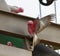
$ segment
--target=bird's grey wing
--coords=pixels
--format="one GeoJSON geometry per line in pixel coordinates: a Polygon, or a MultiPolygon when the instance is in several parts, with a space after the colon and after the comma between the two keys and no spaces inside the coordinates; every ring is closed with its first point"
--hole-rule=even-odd
{"type": "Polygon", "coordinates": [[[43,29],[44,31],[44,27],[45,29],[50,23],[53,18],[54,20],[55,14],[51,14],[49,15],[44,17],[38,20],[37,21],[36,31],[34,32],[38,33],[42,31],[43,29]]]}

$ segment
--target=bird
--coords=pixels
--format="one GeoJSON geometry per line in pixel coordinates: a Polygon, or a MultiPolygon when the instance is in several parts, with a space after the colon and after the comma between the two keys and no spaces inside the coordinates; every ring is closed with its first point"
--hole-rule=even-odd
{"type": "Polygon", "coordinates": [[[28,31],[30,35],[33,35],[35,31],[36,25],[36,20],[32,21],[33,20],[29,20],[28,23],[28,31]]]}
{"type": "Polygon", "coordinates": [[[32,42],[27,39],[28,41],[26,42],[29,42],[27,46],[29,45],[28,50],[30,46],[31,47],[31,49],[30,47],[31,51],[33,51],[35,46],[38,44],[39,44],[39,37],[36,35],[38,34],[42,31],[48,26],[49,26],[52,20],[53,18],[54,20],[55,14],[52,14],[48,15],[40,19],[38,18],[32,21],[33,20],[29,20],[28,23],[28,32],[33,40],[32,42]],[[30,44],[31,44],[32,45],[30,45],[30,44]]]}
{"type": "Polygon", "coordinates": [[[28,32],[31,36],[32,35],[35,33],[36,34],[40,32],[46,28],[46,27],[50,25],[51,21],[54,19],[55,15],[56,14],[51,14],[49,15],[48,15],[40,19],[39,18],[32,20],[34,21],[30,20],[28,22],[28,32]]]}
{"type": "Polygon", "coordinates": [[[21,7],[8,5],[5,0],[0,0],[0,10],[8,12],[16,13],[15,14],[23,12],[25,10],[21,7]]]}
{"type": "Polygon", "coordinates": [[[9,6],[11,10],[11,12],[16,13],[20,13],[24,11],[24,9],[22,7],[14,6],[9,5],[9,6]]]}

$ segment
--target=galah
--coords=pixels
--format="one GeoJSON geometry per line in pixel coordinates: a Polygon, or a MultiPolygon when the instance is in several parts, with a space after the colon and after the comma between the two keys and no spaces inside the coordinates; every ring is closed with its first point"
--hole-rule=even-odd
{"type": "MultiPolygon", "coordinates": [[[[33,51],[35,45],[36,46],[39,42],[39,37],[36,35],[43,30],[49,25],[51,21],[55,16],[55,14],[51,14],[47,16],[40,19],[37,18],[37,20],[32,20],[34,21],[30,20],[28,22],[28,33],[33,37],[33,41],[31,42],[32,44],[31,46],[30,43],[27,44],[27,47],[29,44],[29,47],[31,47],[31,51],[33,51]]],[[[29,42],[29,40],[27,41],[29,42]]],[[[28,48],[28,49],[29,49],[30,48],[28,48]]]]}
{"type": "Polygon", "coordinates": [[[32,35],[33,34],[35,33],[36,34],[40,32],[49,25],[51,21],[55,16],[55,14],[51,14],[49,15],[44,17],[40,19],[38,19],[38,18],[32,21],[33,20],[29,20],[28,23],[28,33],[32,35]]]}
{"type": "Polygon", "coordinates": [[[10,42],[7,42],[8,47],[9,46],[12,46],[12,42],[8,41],[10,42]]]}
{"type": "Polygon", "coordinates": [[[33,20],[29,20],[28,23],[28,31],[30,35],[33,35],[35,31],[36,27],[36,20],[32,21],[33,20]]]}
{"type": "Polygon", "coordinates": [[[14,6],[8,5],[5,0],[0,0],[0,10],[9,12],[18,13],[25,11],[24,10],[22,7],[14,6]]]}
{"type": "Polygon", "coordinates": [[[11,10],[11,12],[16,13],[20,13],[24,11],[25,10],[21,7],[13,6],[9,6],[11,10]]]}

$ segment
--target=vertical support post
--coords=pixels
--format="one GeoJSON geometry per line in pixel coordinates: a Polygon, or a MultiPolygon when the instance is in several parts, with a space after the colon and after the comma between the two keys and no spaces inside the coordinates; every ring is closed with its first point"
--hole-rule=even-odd
{"type": "Polygon", "coordinates": [[[57,24],[57,15],[56,11],[57,13],[56,6],[56,1],[54,1],[54,6],[55,14],[56,18],[55,16],[55,21],[57,24]]]}
{"type": "Polygon", "coordinates": [[[40,13],[40,19],[42,17],[41,8],[41,4],[39,2],[39,13],[40,11],[39,15],[40,13]]]}

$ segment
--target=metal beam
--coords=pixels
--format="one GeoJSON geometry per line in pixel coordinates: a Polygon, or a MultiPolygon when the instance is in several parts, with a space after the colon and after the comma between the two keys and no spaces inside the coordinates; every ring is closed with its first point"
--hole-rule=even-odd
{"type": "Polygon", "coordinates": [[[9,33],[10,34],[11,33],[12,35],[18,34],[16,36],[18,35],[19,36],[19,35],[22,35],[22,36],[28,36],[30,34],[28,33],[28,26],[27,25],[28,20],[34,20],[34,18],[28,17],[27,16],[23,16],[23,15],[17,15],[17,14],[14,14],[9,12],[2,11],[0,10],[0,31],[1,31],[0,33],[2,32],[2,33],[5,32],[5,33],[9,33]],[[12,33],[13,33],[13,34],[12,33]]]}
{"type": "Polygon", "coordinates": [[[60,44],[60,25],[54,24],[52,23],[51,25],[46,28],[41,32],[38,34],[38,36],[40,39],[41,40],[49,41],[50,42],[54,42],[60,44]]]}

